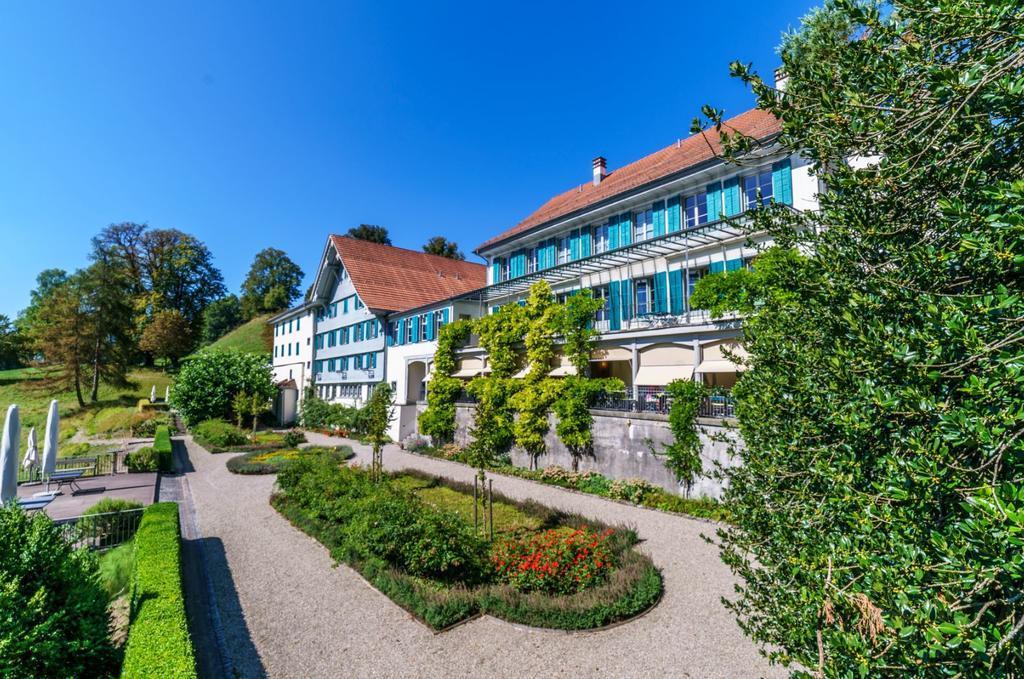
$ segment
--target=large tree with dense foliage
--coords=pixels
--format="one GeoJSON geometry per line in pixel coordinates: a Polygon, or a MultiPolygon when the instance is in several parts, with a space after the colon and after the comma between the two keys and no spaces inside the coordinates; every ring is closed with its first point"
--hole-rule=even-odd
{"type": "Polygon", "coordinates": [[[238,298],[234,295],[227,295],[210,303],[204,311],[201,333],[201,343],[210,344],[240,325],[243,320],[241,304],[238,298]]]}
{"type": "Polygon", "coordinates": [[[465,256],[456,242],[449,240],[442,236],[433,236],[424,244],[422,248],[425,253],[436,255],[456,260],[464,260],[465,256]]]}
{"type": "MultiPolygon", "coordinates": [[[[806,254],[777,256],[772,274],[758,277],[744,330],[751,365],[734,390],[743,438],[742,466],[730,470],[726,499],[737,524],[720,532],[724,559],[743,580],[730,605],[744,629],[772,659],[820,676],[1021,676],[1024,671],[1024,397],[1021,355],[1024,314],[1024,6],[1007,0],[903,1],[883,5],[835,0],[805,18],[800,30],[786,37],[780,51],[788,81],[782,94],[739,63],[733,72],[752,86],[760,106],[782,118],[781,146],[804,155],[829,191],[821,197],[820,212],[798,214],[782,206],[763,209],[752,228],[768,230],[779,245],[806,254]]],[[[731,136],[725,146],[730,157],[760,153],[753,140],[731,136]]],[[[704,110],[715,124],[720,112],[704,110]]]]}
{"type": "Polygon", "coordinates": [[[385,227],[377,225],[361,224],[357,227],[349,228],[347,235],[352,238],[388,245],[392,244],[388,231],[385,227]]]}
{"type": "Polygon", "coordinates": [[[20,366],[25,347],[25,336],[7,315],[0,314],[0,371],[20,366]]]}
{"type": "Polygon", "coordinates": [[[139,341],[139,348],[155,357],[167,359],[173,367],[177,367],[179,359],[188,354],[193,344],[191,328],[186,319],[178,311],[171,310],[157,312],[144,330],[139,341]]]}
{"type": "Polygon", "coordinates": [[[301,268],[296,264],[281,250],[274,248],[266,248],[257,253],[246,278],[242,285],[241,303],[244,316],[248,318],[261,314],[278,312],[287,309],[299,294],[303,275],[301,268]]]}

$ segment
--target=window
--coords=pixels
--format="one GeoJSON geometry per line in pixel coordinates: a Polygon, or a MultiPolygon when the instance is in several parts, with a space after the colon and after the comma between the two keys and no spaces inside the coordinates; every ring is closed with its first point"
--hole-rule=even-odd
{"type": "Polygon", "coordinates": [[[361,370],[363,366],[363,356],[360,354],[358,354],[353,357],[354,369],[361,370]]]}
{"type": "Polygon", "coordinates": [[[594,227],[593,240],[593,253],[596,254],[606,252],[609,248],[609,224],[605,224],[594,227]]]}
{"type": "Polygon", "coordinates": [[[349,298],[344,298],[342,301],[342,313],[344,314],[348,313],[349,309],[349,298]]]}
{"type": "Polygon", "coordinates": [[[301,343],[297,342],[295,344],[295,354],[298,355],[299,355],[300,351],[300,344],[301,343]]]}
{"type": "Polygon", "coordinates": [[[634,214],[633,243],[651,238],[653,235],[653,214],[651,209],[636,211],[634,214]]]}
{"type": "Polygon", "coordinates": [[[291,320],[289,320],[288,325],[288,332],[291,333],[292,331],[293,321],[291,320]]]}
{"type": "Polygon", "coordinates": [[[687,308],[689,304],[688,300],[693,293],[696,285],[700,278],[707,274],[706,266],[698,269],[690,269],[688,273],[687,290],[686,299],[687,297],[687,308]]]}
{"type": "Polygon", "coordinates": [[[295,327],[296,331],[300,330],[301,317],[295,319],[295,327]]]}
{"type": "Polygon", "coordinates": [[[639,279],[634,282],[636,301],[635,307],[637,316],[645,315],[653,312],[653,283],[652,279],[639,279]]]}
{"type": "Polygon", "coordinates": [[[707,223],[708,219],[707,200],[706,192],[685,197],[683,204],[684,209],[685,225],[688,228],[694,227],[700,224],[707,223]]]}
{"type": "Polygon", "coordinates": [[[767,203],[773,196],[772,172],[769,168],[759,173],[743,177],[743,189],[744,193],[745,209],[751,209],[756,207],[762,203],[767,203]]]}
{"type": "Polygon", "coordinates": [[[601,299],[605,304],[595,313],[595,321],[605,321],[610,319],[608,302],[609,296],[609,290],[607,286],[601,286],[603,287],[592,288],[592,294],[595,299],[601,299]]]}
{"type": "Polygon", "coordinates": [[[355,296],[355,309],[359,309],[363,308],[364,305],[361,300],[358,296],[355,296]]]}
{"type": "Polygon", "coordinates": [[[291,356],[291,346],[290,342],[287,346],[287,355],[290,356],[291,356]]]}
{"type": "Polygon", "coordinates": [[[355,330],[355,336],[353,341],[358,342],[363,340],[363,324],[359,323],[354,326],[355,330]]]}
{"type": "Polygon", "coordinates": [[[505,281],[510,280],[510,259],[506,257],[500,259],[500,265],[501,269],[500,274],[500,280],[505,281]]]}
{"type": "Polygon", "coordinates": [[[439,310],[435,312],[434,318],[435,322],[434,334],[435,340],[439,335],[440,331],[444,324],[443,313],[439,310]]]}
{"type": "Polygon", "coordinates": [[[412,319],[407,319],[405,326],[406,330],[406,334],[405,343],[410,344],[413,342],[413,326],[412,319]]]}
{"type": "Polygon", "coordinates": [[[275,358],[278,357],[278,347],[276,344],[274,347],[274,354],[273,354],[275,358]]]}
{"type": "Polygon", "coordinates": [[[428,334],[428,318],[427,314],[423,314],[419,317],[421,326],[420,331],[420,338],[422,341],[426,341],[428,334]]]}
{"type": "Polygon", "coordinates": [[[526,257],[526,272],[527,274],[536,272],[538,270],[537,247],[527,249],[525,257],[526,257]]]}
{"type": "Polygon", "coordinates": [[[569,262],[570,252],[570,238],[566,236],[558,239],[557,243],[557,264],[563,264],[569,262]]]}

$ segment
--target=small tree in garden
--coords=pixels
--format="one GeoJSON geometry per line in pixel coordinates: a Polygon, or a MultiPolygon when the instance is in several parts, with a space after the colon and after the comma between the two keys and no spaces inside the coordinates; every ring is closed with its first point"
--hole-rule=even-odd
{"type": "Polygon", "coordinates": [[[85,679],[115,676],[118,664],[108,631],[107,596],[97,580],[97,557],[85,550],[74,551],[60,529],[44,514],[27,515],[23,510],[10,504],[0,507],[0,631],[0,675],[7,677],[29,676],[44,677],[79,677],[85,679]]]}
{"type": "Polygon", "coordinates": [[[250,397],[249,412],[252,418],[252,431],[255,433],[258,427],[259,418],[265,413],[270,410],[269,399],[261,394],[255,394],[250,397]]]}
{"type": "Polygon", "coordinates": [[[253,396],[246,392],[242,391],[236,394],[232,400],[232,410],[235,416],[236,424],[239,428],[243,428],[245,419],[251,412],[251,407],[253,396]]]}
{"type": "Polygon", "coordinates": [[[389,440],[387,432],[393,414],[394,396],[391,386],[386,383],[380,383],[375,387],[364,409],[366,436],[373,449],[373,457],[372,466],[374,478],[379,481],[383,473],[382,456],[383,447],[389,440]]]}
{"type": "Polygon", "coordinates": [[[665,447],[666,465],[680,483],[685,484],[688,493],[694,479],[702,473],[703,467],[700,454],[703,446],[697,421],[700,405],[708,393],[703,383],[691,380],[673,380],[665,389],[671,400],[669,415],[669,425],[675,441],[665,447]]]}

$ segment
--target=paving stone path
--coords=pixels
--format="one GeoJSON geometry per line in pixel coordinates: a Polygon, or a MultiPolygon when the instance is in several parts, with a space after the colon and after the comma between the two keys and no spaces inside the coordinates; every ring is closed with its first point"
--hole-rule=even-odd
{"type": "MultiPolygon", "coordinates": [[[[204,618],[198,623],[204,637],[220,630],[227,657],[202,662],[205,677],[229,672],[239,677],[528,677],[571,676],[632,677],[736,677],[781,676],[785,673],[766,664],[719,601],[732,593],[734,579],[700,534],[713,534],[713,524],[619,504],[518,479],[495,475],[495,489],[511,497],[534,500],[608,522],[634,525],[643,540],[642,547],[663,571],[666,593],[660,604],[643,618],[608,630],[580,634],[532,629],[484,616],[443,634],[435,634],[371,587],[349,567],[335,565],[324,547],[289,525],[268,503],[274,476],[235,476],[224,468],[229,454],[212,455],[185,437],[189,471],[185,473],[190,509],[197,517],[190,538],[197,540],[205,578],[191,578],[189,598],[213,597],[215,605],[191,606],[204,618]]],[[[461,465],[410,454],[389,446],[383,454],[386,468],[413,468],[471,483],[473,470],[461,465]]],[[[340,441],[310,433],[311,444],[339,445],[340,441]]],[[[369,463],[370,449],[353,442],[359,461],[369,463]]],[[[199,646],[210,654],[218,647],[207,640],[199,646]]]]}

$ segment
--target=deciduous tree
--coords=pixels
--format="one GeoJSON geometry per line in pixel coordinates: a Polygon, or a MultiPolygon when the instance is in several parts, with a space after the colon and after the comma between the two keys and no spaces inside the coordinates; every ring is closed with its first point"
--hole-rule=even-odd
{"type": "Polygon", "coordinates": [[[248,318],[261,314],[278,312],[287,309],[299,293],[304,272],[283,251],[275,248],[267,248],[257,253],[242,287],[241,303],[243,315],[248,318]]]}
{"type": "Polygon", "coordinates": [[[465,256],[459,248],[457,243],[449,240],[442,236],[433,236],[423,246],[423,251],[428,254],[432,254],[456,260],[464,260],[465,256]]]}
{"type": "Polygon", "coordinates": [[[389,236],[388,231],[385,227],[376,225],[361,224],[357,227],[350,228],[347,234],[350,237],[386,245],[391,245],[392,243],[389,236]]]}
{"type": "Polygon", "coordinates": [[[203,324],[201,338],[202,344],[210,344],[240,325],[243,319],[241,305],[236,295],[228,295],[210,303],[203,312],[203,324]]]}
{"type": "Polygon", "coordinates": [[[143,332],[139,342],[140,349],[156,357],[168,359],[173,367],[177,367],[179,359],[189,353],[194,344],[191,334],[191,328],[188,322],[181,313],[175,310],[158,311],[143,332]]]}

